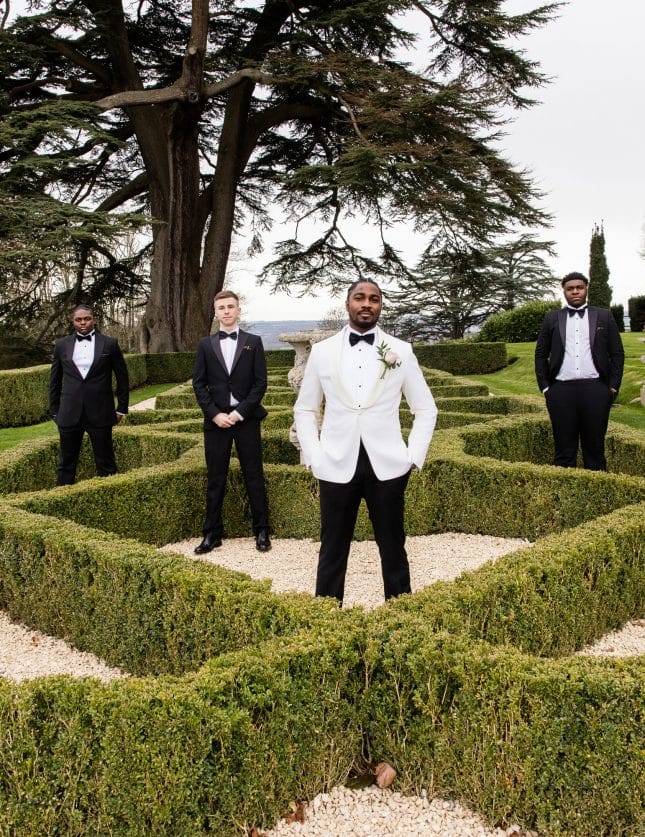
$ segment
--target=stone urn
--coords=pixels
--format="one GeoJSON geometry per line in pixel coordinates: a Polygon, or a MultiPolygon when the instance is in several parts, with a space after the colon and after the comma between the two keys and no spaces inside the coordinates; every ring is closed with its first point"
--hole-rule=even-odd
{"type": "MultiPolygon", "coordinates": [[[[294,365],[288,372],[288,382],[297,395],[301,385],[306,365],[313,345],[335,334],[335,330],[321,329],[309,329],[295,332],[280,334],[278,338],[281,342],[289,343],[295,351],[294,365]]],[[[291,427],[289,433],[289,438],[292,444],[300,451],[300,445],[298,441],[294,422],[291,427]]]]}

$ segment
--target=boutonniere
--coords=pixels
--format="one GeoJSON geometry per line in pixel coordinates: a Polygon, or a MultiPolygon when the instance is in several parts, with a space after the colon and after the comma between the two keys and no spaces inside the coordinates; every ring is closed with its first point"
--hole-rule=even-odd
{"type": "Polygon", "coordinates": [[[377,350],[380,362],[383,364],[383,370],[380,379],[383,379],[387,371],[396,368],[401,365],[401,360],[397,354],[391,351],[388,345],[384,341],[377,346],[377,350]]]}
{"type": "Polygon", "coordinates": [[[251,346],[247,345],[246,344],[243,348],[243,350],[247,351],[251,351],[251,346]]]}

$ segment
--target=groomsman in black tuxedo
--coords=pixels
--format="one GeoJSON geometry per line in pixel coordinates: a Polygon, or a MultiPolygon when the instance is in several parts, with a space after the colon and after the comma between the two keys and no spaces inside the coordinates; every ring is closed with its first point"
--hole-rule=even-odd
{"type": "Polygon", "coordinates": [[[605,439],[611,405],[619,390],[622,378],[624,362],[624,350],[617,326],[610,310],[587,305],[588,280],[582,273],[574,272],[565,276],[561,283],[566,304],[562,310],[548,312],[540,330],[535,351],[535,369],[538,385],[544,394],[551,421],[555,447],[554,464],[565,467],[575,467],[579,443],[581,448],[584,467],[591,470],[606,470],[605,439]]]}
{"type": "Polygon", "coordinates": [[[193,378],[193,387],[198,402],[204,414],[204,442],[207,471],[206,515],[203,527],[203,540],[194,550],[196,554],[204,554],[222,545],[223,533],[222,508],[233,442],[236,448],[251,507],[253,531],[258,551],[265,552],[271,549],[268,506],[262,460],[260,422],[268,414],[260,402],[267,388],[266,360],[261,338],[240,329],[238,323],[241,312],[238,295],[230,291],[221,291],[214,297],[214,312],[219,324],[219,331],[201,340],[197,349],[193,378]]]}
{"type": "Polygon", "coordinates": [[[129,380],[128,371],[122,352],[116,339],[102,334],[96,330],[96,321],[92,308],[87,305],[79,305],[73,310],[72,321],[75,334],[60,339],[55,344],[49,382],[49,409],[58,428],[60,441],[60,454],[57,472],[57,485],[74,484],[83,435],[86,431],[92,444],[96,474],[103,477],[117,472],[112,437],[112,429],[128,411],[129,393],[129,380]],[[116,380],[117,405],[115,409],[112,381],[113,374],[116,380]]]}

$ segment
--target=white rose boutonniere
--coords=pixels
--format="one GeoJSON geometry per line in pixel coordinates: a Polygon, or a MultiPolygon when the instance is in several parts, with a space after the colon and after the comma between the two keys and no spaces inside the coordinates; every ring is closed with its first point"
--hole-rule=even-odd
{"type": "Polygon", "coordinates": [[[380,379],[384,379],[386,372],[401,365],[401,360],[397,354],[391,351],[388,345],[384,342],[383,342],[377,346],[377,350],[379,359],[384,366],[380,379]]]}

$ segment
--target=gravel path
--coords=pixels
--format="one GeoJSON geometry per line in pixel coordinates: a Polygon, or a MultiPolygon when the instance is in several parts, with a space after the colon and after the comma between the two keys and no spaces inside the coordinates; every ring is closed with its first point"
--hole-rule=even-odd
{"type": "MultiPolygon", "coordinates": [[[[274,539],[272,552],[258,553],[253,537],[232,540],[224,540],[222,547],[207,554],[202,559],[230,569],[242,571],[255,578],[272,580],[272,589],[277,592],[300,591],[314,593],[319,542],[309,540],[274,539]]],[[[440,580],[452,580],[465,571],[476,569],[484,563],[529,544],[527,540],[455,533],[445,533],[426,536],[407,537],[406,544],[410,566],[412,590],[418,590],[440,580]]],[[[362,605],[369,609],[380,606],[384,600],[378,552],[374,541],[352,542],[346,579],[344,606],[362,605]]],[[[192,539],[162,547],[194,558],[193,550],[200,540],[192,539]]]]}
{"type": "Polygon", "coordinates": [[[152,397],[136,404],[130,406],[128,410],[137,412],[138,411],[152,410],[155,409],[156,401],[156,397],[152,397]]]}
{"type": "MultiPolygon", "coordinates": [[[[397,792],[372,786],[358,790],[338,786],[328,794],[322,793],[296,811],[300,821],[281,820],[271,831],[256,832],[267,837],[379,837],[384,834],[399,837],[503,837],[534,834],[514,826],[504,829],[490,827],[476,814],[454,801],[428,798],[424,791],[417,797],[406,797],[397,792]]],[[[127,676],[125,672],[108,666],[91,654],[78,651],[66,643],[12,622],[4,612],[0,611],[0,675],[16,681],[51,674],[65,673],[80,677],[91,676],[105,681],[127,676]]],[[[271,553],[258,553],[252,538],[228,540],[202,559],[260,578],[272,579],[272,589],[278,592],[294,590],[312,592],[314,588],[318,542],[274,539],[271,553]]],[[[527,541],[484,536],[446,533],[423,537],[408,537],[407,542],[413,591],[439,580],[449,580],[488,561],[527,545],[527,541]]],[[[383,598],[378,553],[374,542],[355,542],[352,546],[346,583],[346,606],[361,605],[371,608],[381,605],[383,598]]],[[[645,653],[645,619],[638,619],[579,653],[591,655],[623,656],[645,653]]],[[[181,552],[191,557],[199,539],[192,539],[163,547],[167,551],[181,552]]]]}
{"type": "Polygon", "coordinates": [[[537,833],[523,830],[515,824],[506,829],[490,827],[476,814],[456,801],[428,798],[427,793],[414,797],[404,796],[397,792],[372,786],[359,790],[353,790],[340,786],[332,789],[331,793],[318,794],[299,814],[305,818],[303,822],[280,821],[272,830],[258,832],[264,837],[295,837],[300,834],[309,837],[379,837],[384,834],[399,837],[429,837],[436,834],[442,837],[506,837],[510,835],[533,835],[537,833]]]}
{"type": "Polygon", "coordinates": [[[118,668],[112,668],[91,653],[78,650],[62,640],[47,635],[12,621],[4,611],[0,611],[0,676],[16,681],[21,681],[49,675],[70,674],[77,677],[94,677],[105,682],[128,675],[118,668]]]}

